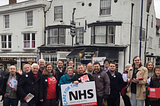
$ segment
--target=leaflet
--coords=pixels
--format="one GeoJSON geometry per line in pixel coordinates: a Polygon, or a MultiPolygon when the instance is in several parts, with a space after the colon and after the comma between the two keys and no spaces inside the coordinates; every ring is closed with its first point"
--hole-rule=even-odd
{"type": "Polygon", "coordinates": [[[12,88],[17,88],[18,82],[13,76],[10,81],[7,83],[9,87],[10,86],[12,88]]]}

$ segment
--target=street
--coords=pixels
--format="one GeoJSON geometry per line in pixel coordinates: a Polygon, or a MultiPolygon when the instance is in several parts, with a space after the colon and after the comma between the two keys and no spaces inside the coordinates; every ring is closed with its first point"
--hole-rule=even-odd
{"type": "MultiPolygon", "coordinates": [[[[124,104],[122,99],[121,97],[120,106],[124,106],[124,104]]],[[[3,106],[3,102],[0,102],[0,106],[3,106]]],[[[19,105],[17,106],[20,106],[20,102],[19,105]]],[[[1,98],[1,97],[0,96],[0,98],[1,98]]]]}

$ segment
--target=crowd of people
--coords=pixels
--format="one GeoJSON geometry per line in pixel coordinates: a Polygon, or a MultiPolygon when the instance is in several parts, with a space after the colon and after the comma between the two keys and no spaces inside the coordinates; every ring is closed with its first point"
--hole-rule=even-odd
{"type": "Polygon", "coordinates": [[[125,106],[145,106],[160,106],[160,98],[148,98],[147,88],[149,87],[156,88],[160,88],[160,67],[158,66],[154,67],[153,62],[147,62],[146,67],[142,66],[140,57],[137,56],[133,58],[133,64],[126,64],[125,70],[122,74],[116,71],[116,64],[106,59],[104,61],[104,65],[102,68],[99,62],[91,63],[86,64],[88,65],[78,64],[76,69],[75,69],[73,60],[67,62],[66,68],[62,60],[58,60],[57,67],[53,67],[53,63],[47,63],[45,66],[45,61],[42,59],[39,60],[38,64],[35,63],[31,65],[29,64],[25,64],[22,70],[18,69],[13,65],[11,65],[7,74],[4,74],[0,69],[0,93],[2,96],[3,106],[18,106],[19,101],[20,99],[20,105],[23,106],[63,106],[62,102],[61,91],[61,85],[65,84],[69,84],[71,83],[76,84],[83,83],[91,81],[95,81],[97,101],[97,106],[102,106],[103,101],[107,101],[108,106],[120,106],[120,96],[122,96],[125,106]],[[81,77],[87,75],[88,77],[87,81],[81,80],[81,77]],[[13,81],[15,84],[13,87],[13,81]]]}

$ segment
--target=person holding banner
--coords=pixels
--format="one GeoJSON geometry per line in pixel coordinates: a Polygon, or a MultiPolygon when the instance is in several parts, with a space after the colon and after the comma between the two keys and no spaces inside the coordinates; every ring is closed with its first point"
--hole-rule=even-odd
{"type": "Polygon", "coordinates": [[[46,66],[42,74],[40,89],[40,101],[42,102],[42,106],[54,106],[56,103],[56,88],[58,84],[57,85],[57,81],[55,77],[55,71],[54,71],[52,63],[48,63],[47,65],[46,63],[46,66]]]}
{"type": "Polygon", "coordinates": [[[143,67],[141,61],[140,57],[139,56],[135,56],[133,59],[133,63],[131,68],[129,69],[127,78],[127,82],[129,82],[130,83],[127,89],[127,91],[126,95],[129,96],[131,104],[131,106],[144,106],[144,101],[146,98],[146,89],[145,84],[146,86],[148,76],[148,72],[147,68],[143,67]]]}
{"type": "MultiPolygon", "coordinates": [[[[149,87],[154,88],[160,88],[160,67],[158,66],[156,66],[154,70],[154,75],[151,77],[151,81],[149,87]]],[[[150,105],[153,106],[160,106],[160,98],[150,98],[150,105]]]]}
{"type": "Polygon", "coordinates": [[[40,86],[41,77],[42,75],[38,72],[39,68],[39,65],[34,63],[33,65],[32,63],[31,70],[33,70],[23,75],[20,80],[18,84],[18,93],[20,94],[21,100],[21,106],[36,106],[36,104],[39,100],[40,86]]]}
{"type": "Polygon", "coordinates": [[[0,88],[2,92],[3,96],[2,98],[3,102],[3,106],[10,106],[11,103],[11,106],[18,106],[19,94],[18,96],[17,89],[17,82],[18,84],[20,77],[21,79],[21,75],[20,74],[16,72],[16,67],[13,65],[11,65],[9,69],[9,73],[8,73],[4,76],[1,88],[0,88]]]}
{"type": "Polygon", "coordinates": [[[73,77],[72,82],[76,84],[85,82],[94,81],[93,77],[89,74],[84,72],[84,68],[83,64],[80,64],[77,66],[78,74],[73,77]]]}
{"type": "MultiPolygon", "coordinates": [[[[64,84],[68,84],[72,83],[72,80],[74,76],[74,68],[72,66],[68,66],[66,70],[67,72],[67,74],[62,76],[59,82],[59,86],[62,87],[60,86],[64,84]]],[[[61,105],[62,106],[62,101],[61,94],[60,92],[61,105]]]]}
{"type": "Polygon", "coordinates": [[[102,106],[102,103],[103,99],[106,100],[108,99],[110,91],[110,80],[108,74],[100,68],[100,63],[98,62],[96,62],[93,64],[94,68],[92,75],[94,80],[95,80],[96,87],[97,101],[97,106],[102,106]]]}

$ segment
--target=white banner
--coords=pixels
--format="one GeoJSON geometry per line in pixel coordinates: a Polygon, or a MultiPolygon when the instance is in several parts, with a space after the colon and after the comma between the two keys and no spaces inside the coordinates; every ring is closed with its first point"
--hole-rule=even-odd
{"type": "Polygon", "coordinates": [[[97,99],[96,94],[95,83],[93,80],[92,82],[88,82],[76,84],[67,84],[61,85],[61,89],[62,99],[63,106],[96,106],[97,104],[97,99]]]}
{"type": "Polygon", "coordinates": [[[101,63],[99,64],[102,65],[103,65],[103,63],[106,58],[107,57],[94,57],[93,56],[92,63],[97,62],[101,63]]]}

